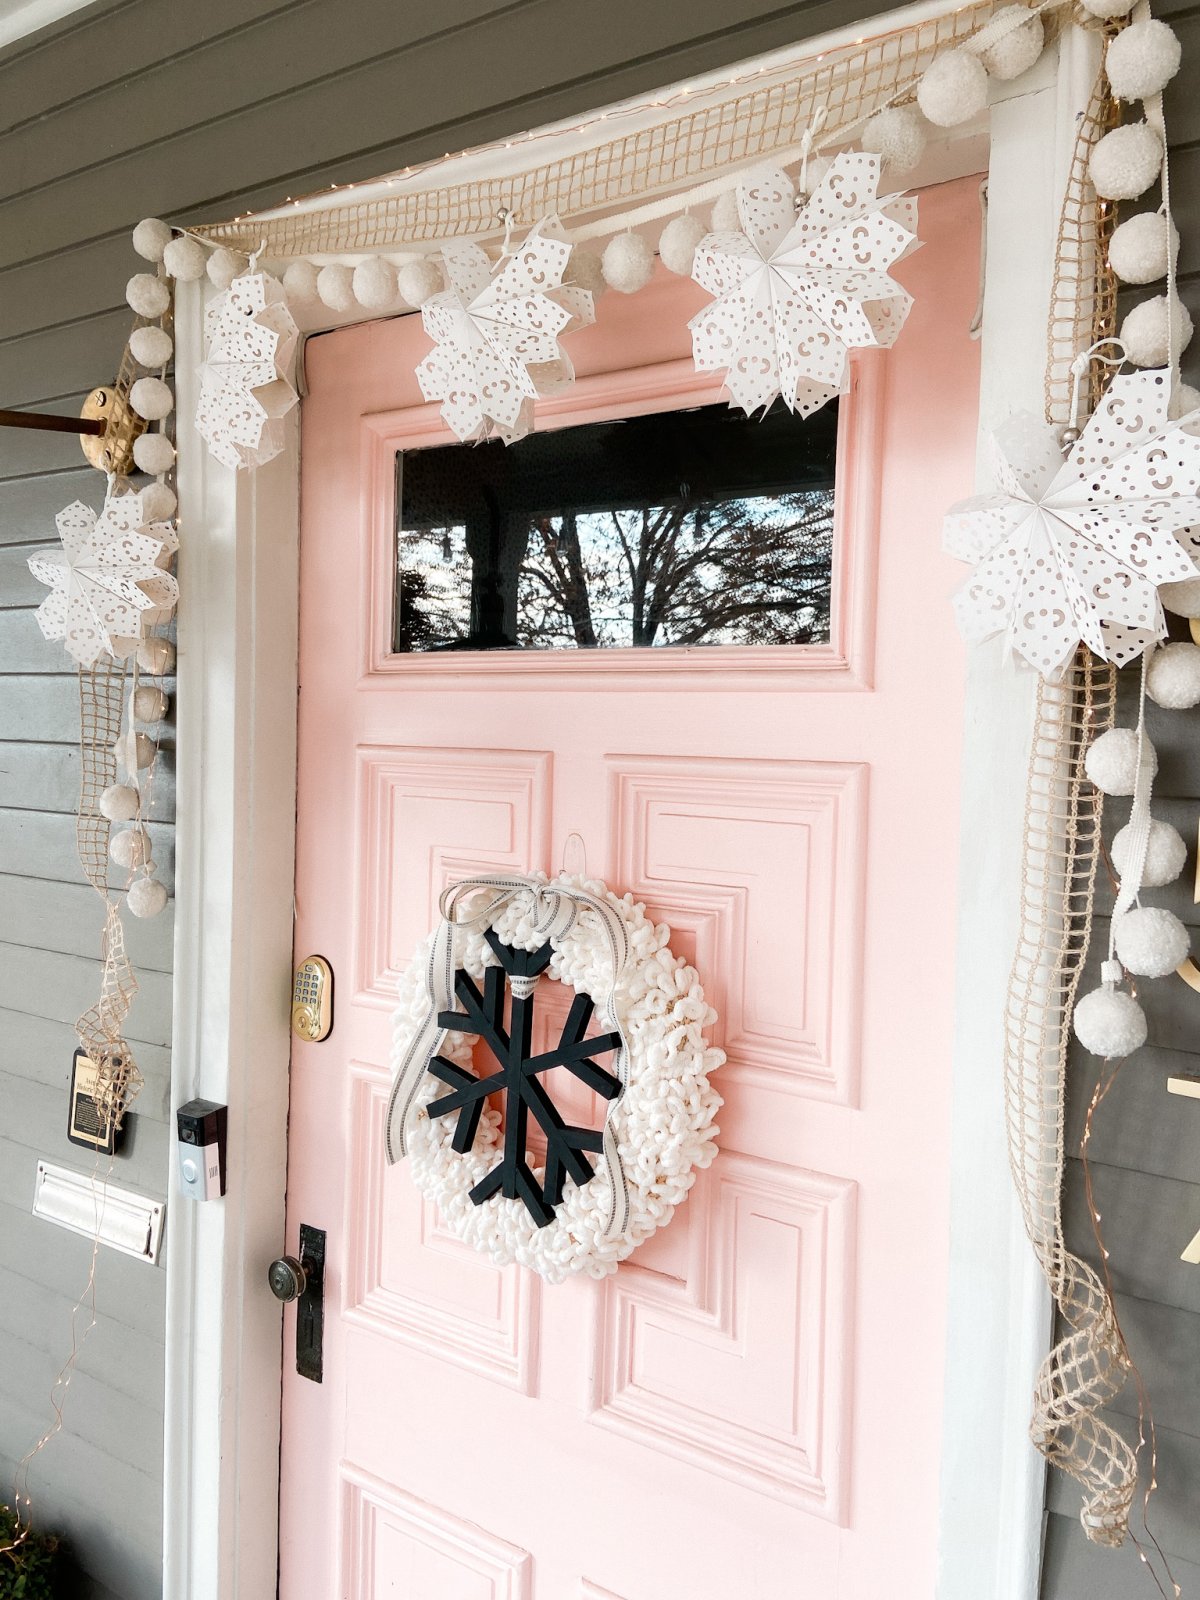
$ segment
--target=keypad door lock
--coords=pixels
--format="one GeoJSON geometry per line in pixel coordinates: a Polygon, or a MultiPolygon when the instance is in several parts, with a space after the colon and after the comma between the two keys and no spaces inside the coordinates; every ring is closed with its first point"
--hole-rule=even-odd
{"type": "Polygon", "coordinates": [[[320,1384],[323,1377],[323,1312],[326,1235],[324,1231],[303,1224],[300,1229],[299,1256],[284,1255],[272,1262],[267,1275],[271,1292],[284,1304],[296,1302],[296,1371],[303,1377],[320,1384]]]}
{"type": "Polygon", "coordinates": [[[294,977],[291,1016],[292,1029],[296,1036],[309,1042],[321,1042],[329,1036],[333,1025],[333,974],[329,963],[319,955],[310,955],[296,967],[294,977]]]}

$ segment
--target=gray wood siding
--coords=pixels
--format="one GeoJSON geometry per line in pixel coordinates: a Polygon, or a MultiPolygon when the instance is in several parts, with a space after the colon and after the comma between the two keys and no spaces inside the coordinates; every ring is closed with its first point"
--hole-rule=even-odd
{"type": "MultiPolygon", "coordinates": [[[[1129,1062],[1096,1115],[1091,1150],[1096,1195],[1118,1298],[1118,1314],[1149,1394],[1159,1432],[1159,1490],[1152,1500],[1151,1526],[1168,1554],[1185,1596],[1200,1595],[1200,1389],[1200,1269],[1179,1262],[1179,1252],[1200,1225],[1200,1104],[1167,1095],[1167,1076],[1200,1072],[1200,996],[1175,977],[1143,985],[1142,999],[1150,1021],[1150,1045],[1129,1062]]],[[[1153,10],[1176,28],[1184,47],[1183,67],[1166,95],[1172,205],[1181,236],[1179,292],[1200,329],[1200,107],[1194,91],[1200,59],[1200,6],[1189,0],[1154,1],[1153,10]]],[[[1127,1600],[1130,1595],[1154,1592],[1132,1545],[1113,1553],[1089,1545],[1078,1523],[1079,1495],[1059,1474],[1050,1474],[1043,1600],[1127,1600]]],[[[1147,892],[1146,902],[1170,907],[1198,932],[1193,944],[1200,955],[1200,907],[1192,901],[1200,780],[1196,735],[1199,713],[1163,713],[1152,707],[1148,726],[1160,760],[1153,813],[1177,826],[1189,846],[1188,863],[1176,885],[1147,892]]],[[[1099,1264],[1076,1154],[1099,1063],[1075,1047],[1070,1066],[1064,1211],[1068,1242],[1086,1260],[1099,1264]]],[[[1098,918],[1083,992],[1099,983],[1098,963],[1107,947],[1108,921],[1098,918]]],[[[1131,1385],[1114,1405],[1116,1424],[1136,1439],[1136,1395],[1131,1385]]],[[[1135,674],[1124,674],[1119,719],[1129,726],[1136,720],[1135,674]]],[[[1104,832],[1108,839],[1128,819],[1129,801],[1107,800],[1104,832]]],[[[1184,377],[1200,386],[1200,336],[1183,357],[1184,377]]],[[[1122,297],[1122,310],[1163,288],[1157,285],[1122,297]]],[[[1173,637],[1186,638],[1188,632],[1173,619],[1173,637]]],[[[1112,896],[1102,887],[1100,905],[1107,910],[1112,896]]]]}
{"type": "MultiPolygon", "coordinates": [[[[139,264],[128,243],[131,226],[145,214],[186,222],[223,216],[332,183],[357,180],[730,63],[881,9],[869,0],[774,5],[768,0],[694,0],[685,8],[626,0],[308,0],[108,0],[0,53],[0,406],[74,410],[92,385],[111,380],[128,327],[123,285],[139,264]]],[[[26,571],[27,554],[54,538],[53,514],[76,496],[97,504],[103,488],[70,439],[0,430],[0,1138],[0,1485],[47,1421],[42,1399],[66,1350],[68,1310],[86,1279],[88,1245],[29,1215],[37,1157],[87,1166],[62,1133],[73,1020],[95,995],[99,906],[79,877],[72,824],[78,774],[76,685],[60,647],[43,642],[32,615],[44,592],[26,571]]],[[[73,1537],[86,1600],[149,1600],[160,1594],[164,1275],[106,1251],[97,1283],[99,1323],[84,1349],[61,1436],[39,1460],[32,1481],[39,1518],[73,1537]]],[[[127,927],[142,986],[127,1028],[147,1080],[128,1153],[118,1162],[115,1181],[161,1195],[168,1182],[172,908],[162,919],[127,927]]],[[[171,870],[173,789],[169,743],[155,792],[155,856],[171,870]]]]}

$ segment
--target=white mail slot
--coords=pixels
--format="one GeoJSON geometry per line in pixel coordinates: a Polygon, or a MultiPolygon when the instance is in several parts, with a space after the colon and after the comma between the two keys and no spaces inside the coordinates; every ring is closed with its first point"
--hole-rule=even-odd
{"type": "Polygon", "coordinates": [[[158,1261],[166,1203],[115,1186],[96,1176],[38,1161],[33,1214],[90,1239],[99,1236],[100,1243],[154,1265],[158,1261]]]}

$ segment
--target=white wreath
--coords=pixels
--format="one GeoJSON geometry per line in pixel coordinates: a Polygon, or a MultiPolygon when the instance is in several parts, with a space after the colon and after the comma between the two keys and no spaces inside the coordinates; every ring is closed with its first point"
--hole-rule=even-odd
{"type": "MultiPolygon", "coordinates": [[[[454,1117],[430,1118],[424,1107],[445,1088],[426,1072],[417,1094],[406,1145],[415,1183],[438,1207],[452,1233],[503,1266],[516,1261],[556,1283],[579,1271],[601,1279],[667,1221],[715,1154],[715,1115],[722,1101],[707,1078],[726,1058],[703,1037],[717,1015],[706,1002],[697,972],[669,950],[670,928],[652,923],[630,895],[618,900],[602,883],[563,876],[550,889],[583,892],[607,903],[625,924],[630,951],[613,993],[613,1006],[628,1043],[627,1087],[610,1109],[608,1125],[615,1137],[629,1201],[627,1228],[614,1236],[610,1231],[611,1191],[603,1157],[592,1179],[582,1186],[569,1182],[551,1223],[539,1228],[521,1200],[495,1197],[477,1206],[469,1191],[493,1168],[501,1137],[501,1113],[485,1105],[471,1151],[453,1151],[454,1117]]],[[[549,975],[592,998],[601,1010],[613,985],[611,946],[600,917],[584,908],[564,934],[553,936],[549,975]]],[[[425,938],[399,982],[393,1031],[392,1068],[397,1073],[429,1012],[429,968],[436,932],[425,938]]],[[[536,925],[533,893],[508,900],[490,924],[499,940],[511,947],[533,951],[547,941],[536,925]]],[[[485,924],[477,923],[457,930],[453,961],[478,983],[496,959],[485,940],[485,924]]],[[[437,1052],[461,1066],[471,1066],[472,1041],[462,1033],[447,1032],[437,1052]]],[[[540,876],[529,881],[532,888],[548,882],[540,876]]]]}

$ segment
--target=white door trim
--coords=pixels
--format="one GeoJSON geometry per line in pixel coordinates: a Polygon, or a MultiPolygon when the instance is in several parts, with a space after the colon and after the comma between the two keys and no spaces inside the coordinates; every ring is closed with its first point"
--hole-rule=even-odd
{"type": "MultiPolygon", "coordinates": [[[[173,1105],[200,1095],[229,1105],[229,1192],[221,1202],[196,1204],[175,1193],[168,1214],[164,1600],[264,1600],[275,1593],[282,1318],[264,1282],[267,1264],[284,1246],[295,786],[300,431],[294,423],[285,453],[255,475],[235,478],[194,444],[179,457],[181,506],[177,891],[173,1105]]],[[[1001,1087],[1003,995],[1016,934],[1024,771],[1032,721],[1033,680],[1000,664],[998,652],[976,651],[968,671],[962,817],[961,925],[952,1150],[953,1197],[940,1544],[939,1600],[1037,1600],[1044,1474],[1026,1435],[1031,1379],[1049,1340],[1049,1302],[1021,1229],[1004,1151],[1001,1087]]],[[[987,424],[1015,407],[1041,408],[1046,321],[1059,195],[1090,86],[1095,44],[1069,29],[1058,74],[1049,58],[992,109],[988,279],[984,317],[982,420],[987,424]]],[[[178,418],[183,438],[191,441],[202,349],[202,286],[181,283],[176,311],[178,418]]]]}

